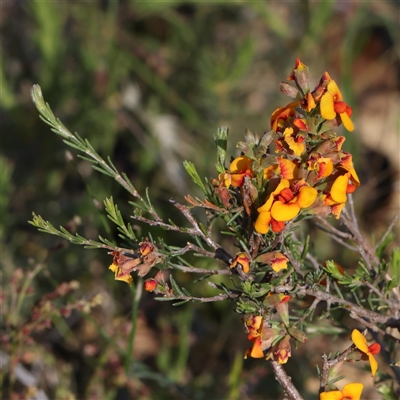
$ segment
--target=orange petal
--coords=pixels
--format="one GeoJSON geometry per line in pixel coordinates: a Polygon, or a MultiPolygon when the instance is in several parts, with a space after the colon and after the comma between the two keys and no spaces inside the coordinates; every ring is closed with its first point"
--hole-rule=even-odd
{"type": "Polygon", "coordinates": [[[272,218],[271,221],[271,228],[274,233],[278,233],[282,231],[283,230],[285,226],[285,222],[281,221],[276,221],[276,220],[272,218]]]}
{"type": "Polygon", "coordinates": [[[271,209],[271,215],[275,220],[280,221],[288,221],[292,219],[297,216],[300,210],[299,204],[295,203],[289,203],[285,204],[279,201],[275,201],[271,209]]]}
{"type": "Polygon", "coordinates": [[[322,97],[320,103],[321,116],[325,119],[328,120],[332,120],[336,117],[336,113],[334,110],[334,103],[333,96],[328,92],[326,92],[322,97]]]}
{"type": "Polygon", "coordinates": [[[331,209],[332,213],[335,217],[335,219],[339,219],[340,217],[341,212],[343,209],[345,205],[345,203],[341,203],[341,204],[332,205],[331,209]]]}
{"type": "Polygon", "coordinates": [[[257,338],[254,343],[252,349],[251,347],[250,355],[251,357],[256,358],[263,358],[264,356],[264,354],[261,347],[262,341],[261,343],[261,338],[257,338]]]}
{"type": "Polygon", "coordinates": [[[245,171],[244,173],[233,173],[230,175],[231,179],[231,185],[234,187],[240,187],[243,185],[245,176],[248,175],[245,171]]]}
{"type": "Polygon", "coordinates": [[[306,111],[309,112],[316,107],[316,104],[312,95],[309,91],[306,96],[307,104],[306,111]]]}
{"type": "MultiPolygon", "coordinates": [[[[279,162],[280,172],[284,180],[290,180],[294,179],[298,168],[296,164],[292,161],[288,159],[284,158],[279,158],[278,160],[279,162]]],[[[287,186],[284,187],[289,187],[289,182],[287,182],[287,186]]]]}

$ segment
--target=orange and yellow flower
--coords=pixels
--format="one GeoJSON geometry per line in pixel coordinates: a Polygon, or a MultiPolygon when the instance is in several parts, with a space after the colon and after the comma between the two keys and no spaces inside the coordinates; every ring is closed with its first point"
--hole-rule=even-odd
{"type": "Polygon", "coordinates": [[[332,159],[328,157],[324,157],[321,155],[317,153],[312,153],[309,158],[307,162],[308,164],[308,170],[315,171],[317,180],[330,176],[332,174],[334,166],[333,165],[332,159]]]}
{"type": "Polygon", "coordinates": [[[338,390],[320,393],[320,400],[360,400],[362,392],[364,385],[360,383],[350,383],[345,385],[341,391],[338,390]]]}
{"type": "Polygon", "coordinates": [[[374,355],[380,353],[380,346],[378,343],[374,343],[369,346],[368,347],[366,339],[358,329],[354,329],[351,334],[351,338],[356,347],[362,352],[365,353],[369,360],[371,368],[372,376],[374,376],[378,368],[378,364],[375,359],[374,355]]]}
{"type": "Polygon", "coordinates": [[[295,108],[299,106],[299,101],[295,101],[290,103],[283,107],[279,107],[272,113],[270,121],[271,125],[271,129],[277,132],[279,131],[282,132],[287,125],[288,119],[295,116],[295,108]]]}
{"type": "Polygon", "coordinates": [[[236,257],[230,265],[230,268],[234,268],[237,264],[240,264],[242,267],[244,273],[248,273],[250,268],[250,262],[251,258],[249,254],[241,252],[239,253],[237,253],[236,257]]]}
{"type": "Polygon", "coordinates": [[[290,182],[286,179],[282,179],[277,187],[270,195],[264,205],[258,208],[259,215],[255,223],[255,227],[256,231],[263,234],[268,232],[270,224],[275,233],[280,232],[284,227],[284,222],[288,221],[296,217],[301,210],[309,207],[313,204],[317,197],[317,191],[315,188],[311,188],[304,180],[300,181],[295,185],[294,190],[290,189],[290,182]]]}
{"type": "Polygon", "coordinates": [[[251,169],[251,164],[253,160],[245,156],[239,156],[232,161],[229,168],[229,172],[221,173],[219,176],[219,181],[226,187],[232,186],[235,187],[240,187],[243,185],[245,176],[253,177],[253,173],[251,169]]]}
{"type": "Polygon", "coordinates": [[[347,201],[347,194],[354,192],[355,186],[350,183],[352,176],[350,172],[338,176],[333,183],[330,190],[328,194],[323,196],[324,204],[331,207],[332,213],[336,219],[339,219],[341,213],[347,201]]]}
{"type": "Polygon", "coordinates": [[[332,120],[336,118],[338,113],[343,124],[348,131],[354,131],[354,126],[350,118],[352,115],[352,108],[343,101],[343,97],[335,81],[332,80],[328,83],[326,92],[322,95],[320,103],[321,116],[327,120],[332,120]]]}
{"type": "Polygon", "coordinates": [[[304,152],[306,148],[305,143],[305,137],[301,135],[296,135],[294,132],[293,128],[289,127],[291,128],[286,128],[284,132],[283,133],[283,138],[286,143],[296,156],[301,156],[304,152]]]}
{"type": "Polygon", "coordinates": [[[261,337],[263,329],[264,322],[262,316],[253,316],[245,321],[245,325],[248,332],[248,339],[253,342],[253,346],[247,350],[245,354],[246,359],[248,355],[253,358],[262,358],[264,355],[262,348],[262,341],[261,337]]]}

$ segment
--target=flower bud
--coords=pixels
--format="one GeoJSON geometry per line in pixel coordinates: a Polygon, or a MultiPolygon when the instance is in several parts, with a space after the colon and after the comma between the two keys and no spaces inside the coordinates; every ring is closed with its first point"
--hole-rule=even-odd
{"type": "Polygon", "coordinates": [[[157,287],[157,283],[156,280],[151,278],[151,279],[146,280],[144,283],[144,289],[149,292],[153,292],[157,287]]]}
{"type": "Polygon", "coordinates": [[[281,82],[280,85],[280,89],[282,93],[292,98],[296,98],[299,92],[298,89],[285,82],[281,82]]]}
{"type": "Polygon", "coordinates": [[[289,328],[288,329],[288,333],[294,338],[298,341],[302,343],[306,342],[307,340],[306,336],[303,331],[293,326],[289,328]]]}

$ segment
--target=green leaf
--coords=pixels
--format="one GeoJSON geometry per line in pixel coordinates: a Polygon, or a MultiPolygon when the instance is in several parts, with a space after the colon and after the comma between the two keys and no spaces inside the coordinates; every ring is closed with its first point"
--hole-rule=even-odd
{"type": "Polygon", "coordinates": [[[220,173],[224,173],[225,171],[225,165],[227,145],[228,134],[229,132],[229,128],[225,126],[221,126],[223,127],[218,128],[216,134],[214,134],[214,139],[215,143],[217,146],[217,157],[216,168],[219,174],[220,173]]]}
{"type": "Polygon", "coordinates": [[[207,194],[207,191],[199,175],[198,174],[196,169],[193,163],[186,160],[183,163],[183,165],[186,171],[192,179],[195,184],[199,186],[202,191],[206,194],[207,194]]]}
{"type": "Polygon", "coordinates": [[[184,292],[182,290],[177,284],[172,275],[170,275],[170,282],[174,292],[175,292],[175,295],[186,296],[184,292]]]}

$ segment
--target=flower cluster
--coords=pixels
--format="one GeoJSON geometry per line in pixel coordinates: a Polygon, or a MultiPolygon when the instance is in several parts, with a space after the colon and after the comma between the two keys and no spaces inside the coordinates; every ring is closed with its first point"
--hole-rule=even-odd
{"type": "Polygon", "coordinates": [[[133,257],[129,257],[118,251],[114,251],[109,254],[113,254],[113,261],[109,268],[115,275],[115,280],[123,281],[131,285],[133,281],[131,274],[134,271],[138,271],[138,276],[142,277],[148,274],[148,273],[153,266],[163,261],[164,257],[162,254],[156,251],[155,245],[148,241],[139,243],[139,250],[138,254],[133,254],[133,257]]]}
{"type": "Polygon", "coordinates": [[[246,143],[241,142],[237,145],[244,153],[232,161],[228,170],[219,175],[219,193],[224,195],[224,203],[226,204],[226,193],[220,190],[227,187],[238,188],[248,187],[250,192],[250,200],[254,202],[257,212],[253,228],[259,233],[266,234],[271,230],[276,233],[281,232],[287,222],[293,220],[300,215],[314,214],[324,216],[332,214],[338,219],[347,199],[347,194],[354,192],[360,182],[353,165],[351,154],[342,150],[345,138],[338,135],[331,129],[342,124],[350,131],[354,129],[350,118],[352,113],[351,108],[345,103],[335,81],[325,72],[314,90],[309,88],[308,69],[298,58],[295,67],[287,80],[295,82],[295,87],[287,83],[281,83],[281,91],[297,100],[275,110],[271,117],[271,131],[258,141],[249,131],[246,136],[246,143]],[[273,148],[276,155],[271,153],[273,148]]]}

